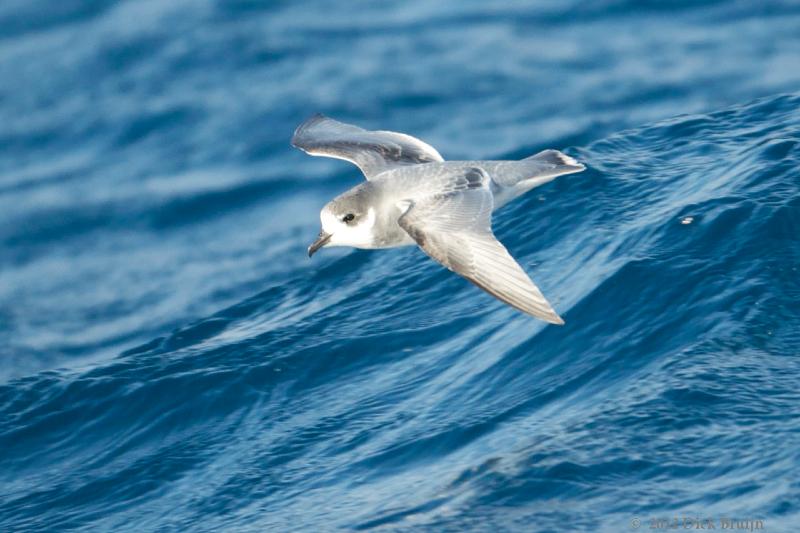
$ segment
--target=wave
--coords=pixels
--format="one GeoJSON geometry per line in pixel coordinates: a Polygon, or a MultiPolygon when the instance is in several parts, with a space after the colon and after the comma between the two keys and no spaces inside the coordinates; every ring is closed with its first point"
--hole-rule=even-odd
{"type": "MultiPolygon", "coordinates": [[[[284,271],[266,291],[116,357],[81,368],[45,371],[0,385],[0,528],[11,530],[52,528],[133,529],[408,529],[455,530],[480,528],[621,529],[634,517],[702,511],[765,519],[771,530],[796,521],[798,488],[790,473],[798,460],[797,375],[800,232],[800,95],[784,94],[704,115],[687,115],[617,134],[570,153],[587,164],[588,170],[537,189],[496,215],[494,230],[566,318],[566,327],[548,327],[506,307],[410,249],[332,254],[314,270],[284,271]]],[[[272,183],[232,193],[231,201],[272,191],[272,183]]]]}

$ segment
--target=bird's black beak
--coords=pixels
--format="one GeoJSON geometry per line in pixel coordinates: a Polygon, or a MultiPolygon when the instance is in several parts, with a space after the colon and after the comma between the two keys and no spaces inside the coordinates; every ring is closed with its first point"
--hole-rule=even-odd
{"type": "Polygon", "coordinates": [[[333,235],[321,230],[316,240],[309,246],[308,250],[308,254],[309,258],[313,256],[314,253],[328,243],[332,236],[333,235]]]}

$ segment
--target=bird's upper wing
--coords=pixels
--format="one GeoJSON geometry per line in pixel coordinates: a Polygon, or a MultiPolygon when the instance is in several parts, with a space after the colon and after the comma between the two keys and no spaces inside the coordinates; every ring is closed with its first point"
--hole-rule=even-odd
{"type": "Polygon", "coordinates": [[[564,323],[539,290],[505,248],[494,236],[491,229],[491,215],[493,207],[493,197],[488,188],[467,186],[462,190],[442,194],[415,201],[405,201],[409,208],[398,220],[399,224],[418,244],[426,254],[449,269],[464,277],[495,297],[521,311],[553,324],[564,323]]]}
{"type": "Polygon", "coordinates": [[[405,134],[387,131],[369,131],[353,125],[342,123],[319,114],[308,119],[297,128],[292,139],[292,145],[311,155],[332,157],[349,161],[358,166],[368,180],[373,178],[382,172],[397,166],[444,161],[440,154],[434,148],[420,140],[405,134]]]}

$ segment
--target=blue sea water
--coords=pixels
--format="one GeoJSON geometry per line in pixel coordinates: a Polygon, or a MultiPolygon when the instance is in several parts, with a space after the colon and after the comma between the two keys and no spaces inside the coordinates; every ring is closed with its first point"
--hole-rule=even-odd
{"type": "Polygon", "coordinates": [[[0,531],[622,531],[662,529],[675,518],[736,519],[771,532],[800,530],[800,3],[739,1],[341,2],[4,0],[0,5],[0,531]],[[304,250],[317,233],[319,207],[363,178],[345,162],[308,157],[288,145],[294,127],[316,111],[369,128],[409,132],[433,144],[448,159],[515,159],[548,147],[565,149],[589,168],[541,187],[495,214],[495,232],[549,297],[567,325],[547,326],[505,306],[410,248],[385,251],[325,250],[309,261],[304,250]]]}

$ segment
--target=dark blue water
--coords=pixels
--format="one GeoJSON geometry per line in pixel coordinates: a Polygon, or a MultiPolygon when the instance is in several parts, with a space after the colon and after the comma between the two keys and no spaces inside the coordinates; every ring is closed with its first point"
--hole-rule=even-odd
{"type": "Polygon", "coordinates": [[[799,530],[800,510],[800,5],[794,2],[515,2],[489,6],[482,2],[325,2],[4,0],[0,6],[0,530],[183,531],[630,531],[636,518],[642,531],[674,517],[760,519],[768,532],[799,530]],[[495,215],[495,231],[549,297],[568,324],[555,328],[515,312],[410,248],[378,252],[325,250],[309,262],[304,250],[318,231],[318,210],[330,197],[360,182],[359,171],[343,162],[308,157],[288,146],[294,126],[317,111],[366,127],[406,131],[430,142],[448,159],[521,158],[547,147],[564,149],[590,167],[535,190],[495,215]]]}

